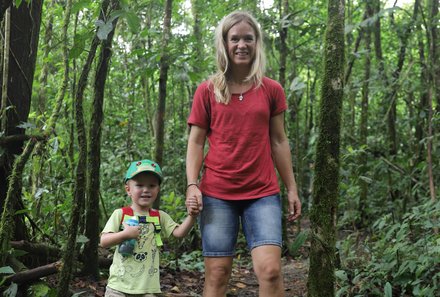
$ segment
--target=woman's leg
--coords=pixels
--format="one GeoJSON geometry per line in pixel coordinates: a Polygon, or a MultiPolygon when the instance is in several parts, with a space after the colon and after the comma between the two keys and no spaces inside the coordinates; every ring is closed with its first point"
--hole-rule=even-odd
{"type": "Polygon", "coordinates": [[[232,262],[235,252],[235,248],[239,227],[239,205],[232,201],[227,201],[205,196],[203,198],[203,209],[199,221],[202,238],[203,254],[205,261],[205,280],[203,297],[225,297],[232,269],[232,262]]]}
{"type": "Polygon", "coordinates": [[[242,221],[243,228],[248,246],[251,252],[254,268],[259,284],[259,297],[275,297],[284,296],[283,280],[281,270],[281,247],[282,243],[281,206],[281,199],[279,195],[273,195],[249,201],[243,210],[242,221]]]}
{"type": "Polygon", "coordinates": [[[232,269],[232,257],[205,257],[205,281],[203,295],[205,297],[225,297],[232,269]]]}
{"type": "Polygon", "coordinates": [[[284,287],[281,266],[281,249],[279,246],[271,245],[264,245],[254,248],[251,252],[254,270],[258,280],[259,286],[259,297],[284,297],[284,287]]]}

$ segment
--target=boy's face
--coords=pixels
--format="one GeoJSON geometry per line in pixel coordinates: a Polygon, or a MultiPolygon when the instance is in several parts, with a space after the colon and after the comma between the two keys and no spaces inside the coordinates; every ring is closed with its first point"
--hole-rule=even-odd
{"type": "Polygon", "coordinates": [[[127,193],[131,198],[133,205],[145,210],[151,208],[158,195],[160,189],[159,180],[154,174],[150,173],[140,173],[126,182],[125,188],[127,193]]]}

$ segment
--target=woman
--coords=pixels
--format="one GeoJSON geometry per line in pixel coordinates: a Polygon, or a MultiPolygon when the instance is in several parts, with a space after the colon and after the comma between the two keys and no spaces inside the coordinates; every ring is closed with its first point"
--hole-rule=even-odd
{"type": "Polygon", "coordinates": [[[216,54],[218,70],[210,79],[200,84],[195,94],[192,108],[188,123],[191,128],[188,141],[186,166],[188,184],[187,189],[187,201],[192,197],[196,197],[201,211],[200,221],[205,269],[204,296],[225,296],[232,268],[232,264],[240,221],[252,256],[253,265],[259,284],[259,296],[284,296],[283,280],[281,270],[281,247],[282,243],[281,204],[280,191],[275,170],[276,168],[287,190],[289,212],[288,220],[293,221],[301,215],[301,205],[298,195],[293,171],[289,144],[284,129],[284,112],[287,108],[284,91],[279,83],[264,76],[264,56],[261,31],[258,23],[249,13],[237,11],[225,16],[216,29],[215,38],[216,54]],[[206,137],[209,143],[209,150],[204,160],[204,146],[206,137]],[[198,178],[202,168],[204,162],[203,174],[199,184],[198,178]]]}

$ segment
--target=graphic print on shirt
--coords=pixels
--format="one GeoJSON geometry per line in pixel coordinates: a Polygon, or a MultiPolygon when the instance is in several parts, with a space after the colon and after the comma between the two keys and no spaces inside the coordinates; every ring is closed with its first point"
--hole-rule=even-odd
{"type": "MultiPolygon", "coordinates": [[[[152,257],[150,269],[149,268],[148,273],[150,277],[154,275],[154,274],[158,272],[158,271],[157,267],[156,269],[154,263],[156,258],[157,248],[153,245],[154,243],[152,245],[152,257]]],[[[153,240],[154,242],[154,239],[153,240]]]]}
{"type": "Polygon", "coordinates": [[[138,238],[138,248],[141,250],[143,250],[145,245],[147,241],[148,235],[150,232],[154,232],[154,226],[150,223],[146,223],[148,224],[140,224],[140,234],[138,238]]]}
{"type": "MultiPolygon", "coordinates": [[[[130,276],[134,278],[136,277],[140,277],[143,273],[144,275],[145,269],[145,264],[143,264],[139,267],[141,268],[136,272],[130,273],[130,276]]],[[[140,265],[136,265],[135,267],[139,266],[140,265]]]]}

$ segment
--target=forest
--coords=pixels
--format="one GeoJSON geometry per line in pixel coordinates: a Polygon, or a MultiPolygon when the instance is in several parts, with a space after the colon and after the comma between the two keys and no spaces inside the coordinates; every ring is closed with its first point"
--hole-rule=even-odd
{"type": "MultiPolygon", "coordinates": [[[[185,199],[186,187],[185,163],[188,134],[187,121],[196,87],[217,70],[214,55],[214,29],[222,17],[235,10],[250,11],[261,24],[267,61],[266,76],[278,81],[285,90],[288,106],[284,117],[303,214],[295,223],[283,223],[283,259],[286,296],[326,297],[331,296],[440,296],[440,158],[440,20],[438,0],[330,0],[326,1],[252,0],[24,0],[1,0],[0,5],[1,38],[0,63],[1,98],[0,103],[0,289],[4,296],[103,296],[113,251],[99,247],[100,233],[113,210],[131,203],[124,190],[124,175],[132,160],[153,159],[163,168],[164,180],[156,207],[166,211],[179,223],[186,215],[185,199]]],[[[204,268],[199,230],[195,227],[186,238],[166,241],[161,253],[161,280],[163,296],[202,296],[204,268]]],[[[240,236],[228,296],[257,296],[258,290],[244,238],[240,236]]]]}

